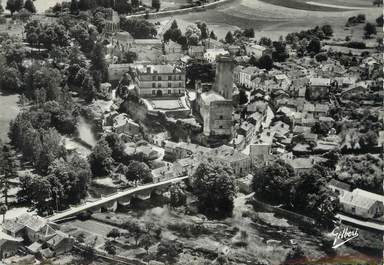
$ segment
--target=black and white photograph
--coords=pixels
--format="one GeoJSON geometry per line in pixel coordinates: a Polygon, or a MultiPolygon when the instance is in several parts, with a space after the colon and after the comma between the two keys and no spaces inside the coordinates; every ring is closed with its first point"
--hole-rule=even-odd
{"type": "Polygon", "coordinates": [[[383,0],[0,0],[0,265],[384,265],[384,89],[383,0]]]}

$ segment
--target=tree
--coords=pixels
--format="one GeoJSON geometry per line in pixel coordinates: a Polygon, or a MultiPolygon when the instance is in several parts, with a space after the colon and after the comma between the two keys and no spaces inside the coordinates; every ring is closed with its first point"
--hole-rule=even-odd
{"type": "Polygon", "coordinates": [[[18,177],[17,171],[18,165],[15,152],[11,149],[9,145],[4,145],[2,146],[1,155],[1,159],[2,159],[0,167],[1,171],[0,178],[0,184],[2,196],[3,196],[5,205],[8,206],[8,192],[10,188],[11,182],[11,180],[18,177]]]}
{"type": "Polygon", "coordinates": [[[358,23],[364,23],[366,21],[366,17],[365,14],[359,14],[358,13],[357,18],[358,23]]]}
{"type": "Polygon", "coordinates": [[[28,97],[33,98],[37,100],[35,92],[39,89],[44,89],[46,93],[46,100],[57,100],[60,94],[60,89],[62,81],[62,75],[58,69],[53,68],[46,66],[42,66],[36,63],[29,68],[24,75],[25,92],[28,97]]]}
{"type": "Polygon", "coordinates": [[[111,237],[115,239],[118,237],[120,237],[120,233],[118,229],[114,228],[107,234],[107,237],[111,237]]]}
{"type": "Polygon", "coordinates": [[[291,190],[292,202],[292,206],[295,210],[303,212],[315,218],[319,224],[325,227],[332,227],[334,218],[338,208],[338,202],[335,198],[335,196],[327,186],[328,181],[328,172],[321,165],[316,165],[308,172],[306,172],[301,175],[294,184],[291,190]]]}
{"type": "Polygon", "coordinates": [[[39,214],[49,213],[52,212],[52,200],[51,187],[50,183],[48,179],[40,176],[28,176],[31,178],[30,181],[30,192],[29,199],[32,204],[37,210],[39,214]]]}
{"type": "Polygon", "coordinates": [[[132,160],[128,166],[128,167],[126,175],[127,179],[131,180],[132,181],[137,185],[138,182],[148,183],[152,181],[152,175],[151,171],[147,165],[143,162],[141,162],[133,160],[133,162],[132,160]]]}
{"type": "Polygon", "coordinates": [[[266,69],[268,71],[272,69],[273,65],[273,61],[270,55],[264,55],[260,57],[256,64],[258,68],[262,69],[266,69]]]}
{"type": "Polygon", "coordinates": [[[329,37],[333,35],[333,30],[331,26],[332,25],[327,24],[325,26],[324,24],[321,28],[322,31],[324,32],[325,36],[329,37]]]}
{"type": "Polygon", "coordinates": [[[258,62],[258,61],[254,55],[251,55],[249,62],[249,64],[253,66],[257,66],[258,62]]]}
{"type": "Polygon", "coordinates": [[[122,57],[121,62],[122,63],[132,63],[137,60],[138,56],[137,53],[136,53],[132,51],[127,51],[125,52],[124,53],[122,57]]]}
{"type": "Polygon", "coordinates": [[[229,44],[235,43],[234,42],[235,40],[231,31],[228,31],[228,32],[225,37],[225,42],[229,44]]]}
{"type": "Polygon", "coordinates": [[[192,177],[192,184],[193,192],[197,197],[199,210],[205,214],[221,217],[230,216],[234,207],[233,202],[235,194],[235,184],[232,175],[232,171],[228,166],[212,161],[206,161],[199,165],[192,177]]]}
{"type": "Polygon", "coordinates": [[[99,71],[101,74],[102,80],[105,80],[107,72],[107,64],[105,58],[104,46],[99,42],[97,43],[96,43],[92,51],[90,56],[91,62],[91,70],[99,71]]]}
{"type": "Polygon", "coordinates": [[[116,248],[112,242],[113,241],[107,240],[104,245],[104,248],[107,253],[111,255],[115,255],[116,253],[116,248]]]}
{"type": "Polygon", "coordinates": [[[157,32],[154,24],[151,23],[146,20],[140,19],[128,19],[124,16],[120,16],[120,25],[121,29],[130,33],[134,38],[139,39],[149,39],[154,38],[155,35],[156,37],[157,32]]]}
{"type": "Polygon", "coordinates": [[[310,53],[318,54],[320,52],[321,48],[321,43],[319,39],[317,38],[313,38],[309,43],[307,47],[307,51],[310,53]]]}
{"type": "Polygon", "coordinates": [[[299,246],[297,246],[293,248],[287,253],[284,264],[298,263],[302,263],[307,261],[307,259],[302,248],[299,246]]]}
{"type": "Polygon", "coordinates": [[[128,222],[123,224],[123,228],[128,230],[132,235],[135,241],[135,245],[137,246],[140,238],[144,233],[144,231],[137,223],[133,222],[128,222]]]}
{"type": "Polygon", "coordinates": [[[148,256],[149,247],[154,243],[154,240],[152,236],[148,233],[147,233],[143,235],[140,241],[139,245],[145,249],[147,253],[148,256]]]}
{"type": "Polygon", "coordinates": [[[78,15],[80,10],[79,8],[79,4],[77,0],[71,0],[70,6],[70,10],[71,14],[77,15],[77,13],[78,15]]]}
{"type": "Polygon", "coordinates": [[[286,47],[286,43],[280,40],[281,41],[274,41],[273,44],[274,50],[272,53],[272,57],[273,61],[282,62],[284,62],[288,57],[289,59],[289,55],[287,52],[286,47]]]}
{"type": "Polygon", "coordinates": [[[199,42],[201,38],[201,31],[196,24],[191,24],[189,25],[188,25],[185,32],[185,36],[187,39],[188,45],[198,45],[199,42]]]}
{"type": "Polygon", "coordinates": [[[200,38],[203,39],[207,39],[209,35],[209,31],[207,26],[206,23],[196,22],[197,27],[200,29],[201,33],[201,34],[200,38]]]}
{"type": "Polygon", "coordinates": [[[2,67],[0,70],[0,89],[4,91],[13,92],[11,93],[19,92],[23,84],[22,79],[21,73],[19,72],[17,68],[11,67],[2,67]]]}
{"type": "Polygon", "coordinates": [[[383,15],[380,16],[376,19],[376,23],[378,27],[383,27],[383,15]]]}
{"type": "Polygon", "coordinates": [[[178,207],[184,205],[185,205],[187,197],[185,193],[182,188],[178,185],[172,185],[170,189],[170,203],[172,207],[178,207]]]}
{"type": "Polygon", "coordinates": [[[366,23],[365,27],[364,25],[365,36],[368,38],[372,37],[370,36],[377,33],[375,25],[370,23],[366,23]]]}
{"type": "Polygon", "coordinates": [[[324,136],[327,136],[331,128],[326,122],[317,121],[313,126],[311,129],[311,132],[317,134],[324,136]]]}
{"type": "Polygon", "coordinates": [[[255,33],[253,28],[248,28],[243,31],[243,35],[248,38],[253,38],[255,37],[255,33]]]}
{"type": "Polygon", "coordinates": [[[361,136],[359,143],[360,141],[360,146],[367,147],[377,147],[378,145],[378,135],[373,131],[371,130],[361,136]]]}
{"type": "Polygon", "coordinates": [[[160,0],[152,0],[152,5],[151,3],[152,8],[156,9],[156,11],[159,11],[161,6],[160,0]]]}
{"type": "Polygon", "coordinates": [[[8,208],[6,204],[2,204],[0,207],[0,213],[3,217],[3,222],[4,224],[6,212],[8,211],[8,208]]]}
{"type": "Polygon", "coordinates": [[[36,13],[36,9],[32,0],[26,0],[24,6],[24,8],[30,12],[31,13],[36,13]]]}
{"type": "Polygon", "coordinates": [[[248,97],[244,89],[241,89],[239,93],[239,103],[240,105],[244,105],[244,104],[248,103],[248,97]]]}
{"type": "Polygon", "coordinates": [[[321,62],[329,60],[328,59],[328,57],[326,53],[320,53],[316,55],[315,58],[317,62],[321,62]]]}
{"type": "Polygon", "coordinates": [[[171,25],[170,29],[178,29],[178,25],[176,20],[173,20],[172,24],[171,25]]]}
{"type": "Polygon", "coordinates": [[[217,40],[217,37],[213,30],[212,30],[210,34],[210,38],[214,40],[217,40]]]}
{"type": "Polygon", "coordinates": [[[262,37],[261,39],[260,37],[259,44],[260,45],[268,47],[271,47],[272,45],[272,41],[271,39],[266,37],[262,37]]]}
{"type": "Polygon", "coordinates": [[[182,36],[181,30],[177,28],[170,28],[165,32],[163,36],[164,42],[169,42],[167,41],[171,40],[175,42],[180,43],[180,40],[182,36]]]}
{"type": "Polygon", "coordinates": [[[269,165],[263,167],[255,170],[254,174],[253,183],[253,189],[255,193],[255,197],[262,200],[275,204],[288,203],[289,193],[292,185],[292,181],[295,179],[295,175],[294,171],[292,167],[281,160],[277,160],[269,165]]]}
{"type": "Polygon", "coordinates": [[[170,260],[174,262],[182,251],[183,249],[183,244],[180,242],[176,240],[168,240],[165,239],[161,240],[157,247],[157,256],[158,256],[166,260],[170,260]]]}
{"type": "Polygon", "coordinates": [[[23,0],[7,0],[6,9],[8,9],[11,13],[12,17],[14,12],[19,11],[23,8],[23,0]]]}
{"type": "Polygon", "coordinates": [[[110,172],[112,164],[112,151],[107,142],[103,139],[97,143],[97,144],[92,151],[92,152],[89,157],[89,160],[92,172],[94,176],[104,176],[108,174],[110,172]]]}
{"type": "Polygon", "coordinates": [[[61,145],[62,137],[55,128],[50,127],[46,130],[42,129],[39,131],[42,150],[39,156],[34,159],[36,159],[35,164],[37,169],[39,173],[46,174],[53,161],[65,155],[65,148],[61,145]]]}

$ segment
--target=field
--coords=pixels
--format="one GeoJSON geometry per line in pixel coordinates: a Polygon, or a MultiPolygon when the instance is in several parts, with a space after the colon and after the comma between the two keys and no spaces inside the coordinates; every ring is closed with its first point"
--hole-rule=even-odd
{"type": "Polygon", "coordinates": [[[348,17],[362,13],[366,14],[367,19],[373,21],[382,13],[382,9],[373,7],[370,1],[358,0],[317,0],[311,1],[320,4],[330,4],[351,7],[362,7],[361,9],[353,10],[326,7],[307,4],[310,1],[302,0],[234,0],[215,9],[170,17],[155,19],[152,20],[153,22],[160,21],[162,25],[169,25],[171,20],[176,19],[181,29],[185,29],[188,24],[198,21],[205,21],[208,25],[210,29],[214,31],[219,38],[223,38],[228,30],[234,30],[240,28],[253,27],[256,32],[256,39],[265,36],[275,39],[290,32],[298,31],[327,23],[331,24],[334,28],[336,34],[343,34],[345,24],[348,17]]]}
{"type": "Polygon", "coordinates": [[[13,119],[15,118],[19,111],[18,104],[17,106],[18,99],[18,95],[12,94],[14,95],[10,95],[2,94],[0,91],[0,140],[3,141],[8,141],[8,137],[7,135],[9,128],[9,122],[13,119]]]}

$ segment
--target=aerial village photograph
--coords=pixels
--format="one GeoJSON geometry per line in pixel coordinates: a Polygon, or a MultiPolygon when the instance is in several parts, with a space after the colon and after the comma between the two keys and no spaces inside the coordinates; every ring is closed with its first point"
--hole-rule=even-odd
{"type": "Polygon", "coordinates": [[[1,0],[0,5],[0,265],[241,265],[332,265],[383,265],[384,203],[384,180],[383,0],[1,0]]]}

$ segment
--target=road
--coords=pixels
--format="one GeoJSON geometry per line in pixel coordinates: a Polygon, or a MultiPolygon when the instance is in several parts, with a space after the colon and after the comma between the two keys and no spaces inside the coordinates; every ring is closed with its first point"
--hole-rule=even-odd
{"type": "Polygon", "coordinates": [[[108,203],[113,202],[121,198],[137,193],[137,192],[149,190],[157,187],[181,181],[188,178],[188,175],[183,177],[175,178],[171,179],[161,182],[157,183],[153,183],[145,185],[112,194],[108,196],[92,202],[88,202],[82,205],[76,206],[64,211],[53,215],[47,218],[48,221],[53,222],[69,217],[88,210],[108,203]]]}
{"type": "Polygon", "coordinates": [[[341,214],[337,214],[336,217],[337,218],[343,221],[347,222],[361,226],[366,227],[377,230],[382,231],[384,231],[384,225],[382,224],[377,223],[369,221],[366,221],[358,219],[341,214]]]}

